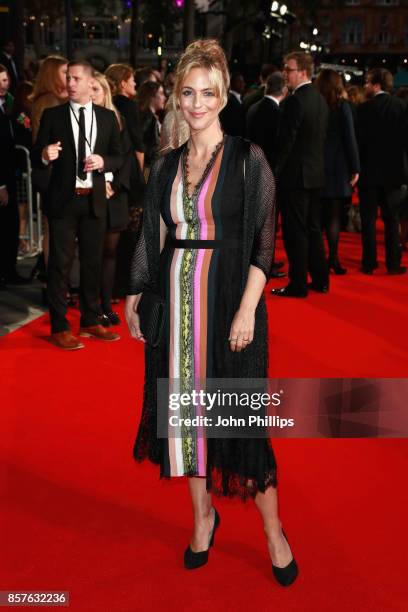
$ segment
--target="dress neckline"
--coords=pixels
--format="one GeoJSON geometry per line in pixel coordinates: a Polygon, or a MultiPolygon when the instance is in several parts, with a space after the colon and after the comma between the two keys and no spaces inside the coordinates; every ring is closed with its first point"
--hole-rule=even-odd
{"type": "Polygon", "coordinates": [[[226,135],[224,134],[223,138],[216,146],[200,178],[196,184],[191,195],[188,191],[189,182],[187,176],[187,167],[188,147],[186,142],[183,149],[181,158],[182,168],[183,192],[183,198],[193,201],[198,195],[203,184],[204,183],[213,167],[219,153],[224,147],[226,139],[226,135]]]}

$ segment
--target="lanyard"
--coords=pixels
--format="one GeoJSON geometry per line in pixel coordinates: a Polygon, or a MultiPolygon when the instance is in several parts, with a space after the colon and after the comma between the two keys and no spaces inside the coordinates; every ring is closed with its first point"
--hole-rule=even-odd
{"type": "Polygon", "coordinates": [[[88,139],[86,135],[83,131],[79,122],[79,120],[76,115],[70,103],[70,109],[78,125],[78,127],[82,134],[89,148],[90,154],[92,154],[92,146],[91,148],[93,129],[94,120],[94,116],[93,103],[91,107],[92,115],[90,133],[90,142],[88,139]]]}

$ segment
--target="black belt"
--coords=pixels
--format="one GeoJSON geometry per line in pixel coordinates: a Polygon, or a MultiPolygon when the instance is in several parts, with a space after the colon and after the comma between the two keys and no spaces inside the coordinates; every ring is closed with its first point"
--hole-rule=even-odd
{"type": "Polygon", "coordinates": [[[221,248],[237,248],[241,246],[241,241],[237,239],[230,239],[232,238],[217,240],[212,240],[178,239],[170,238],[169,241],[170,246],[176,248],[208,249],[221,248]]]}
{"type": "Polygon", "coordinates": [[[75,195],[78,196],[82,197],[83,196],[88,196],[92,194],[92,188],[89,188],[75,187],[75,195]]]}

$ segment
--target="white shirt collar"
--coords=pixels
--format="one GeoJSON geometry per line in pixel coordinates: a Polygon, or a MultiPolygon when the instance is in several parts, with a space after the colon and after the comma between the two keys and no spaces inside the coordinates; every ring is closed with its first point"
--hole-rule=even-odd
{"type": "Polygon", "coordinates": [[[375,97],[381,94],[388,94],[389,96],[388,92],[384,91],[385,90],[381,90],[377,92],[374,96],[375,97]]]}
{"type": "Polygon", "coordinates": [[[85,104],[81,104],[73,101],[70,101],[70,103],[71,107],[76,114],[78,114],[81,107],[84,107],[86,112],[90,111],[92,108],[92,100],[91,100],[85,104]]]}
{"type": "Polygon", "coordinates": [[[241,94],[231,89],[230,88],[230,93],[234,95],[239,102],[243,101],[241,99],[241,94]]]}
{"type": "Polygon", "coordinates": [[[265,94],[265,98],[266,97],[272,100],[279,106],[280,102],[279,99],[275,98],[274,96],[265,94]]]}

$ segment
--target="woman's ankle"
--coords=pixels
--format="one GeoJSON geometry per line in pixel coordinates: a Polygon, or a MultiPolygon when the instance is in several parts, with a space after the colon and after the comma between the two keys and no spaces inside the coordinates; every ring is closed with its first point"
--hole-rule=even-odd
{"type": "Polygon", "coordinates": [[[279,538],[282,536],[282,524],[280,520],[277,520],[272,523],[267,525],[265,523],[264,528],[264,530],[267,537],[267,539],[271,539],[271,540],[279,538]]]}
{"type": "Polygon", "coordinates": [[[194,512],[194,517],[193,515],[194,523],[196,526],[205,525],[212,520],[213,514],[212,505],[210,504],[209,508],[201,509],[199,510],[201,511],[194,512]]]}

